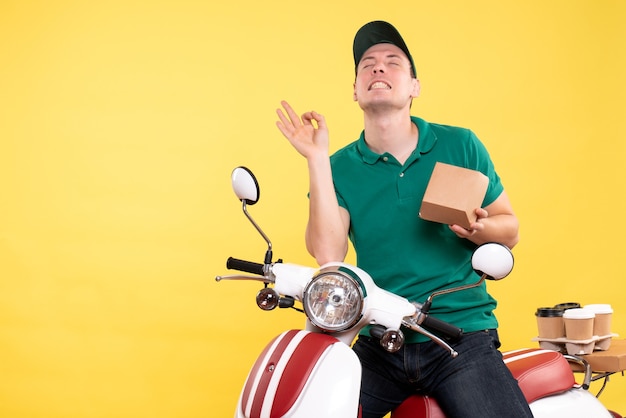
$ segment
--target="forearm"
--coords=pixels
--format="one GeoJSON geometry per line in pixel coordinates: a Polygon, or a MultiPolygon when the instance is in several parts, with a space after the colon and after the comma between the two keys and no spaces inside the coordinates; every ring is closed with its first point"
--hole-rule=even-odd
{"type": "Polygon", "coordinates": [[[483,225],[483,229],[467,237],[471,241],[478,245],[479,245],[489,242],[495,242],[503,244],[511,249],[519,242],[519,223],[517,217],[512,214],[500,214],[481,219],[483,225]]]}
{"type": "Polygon", "coordinates": [[[306,241],[307,249],[320,265],[332,261],[343,261],[347,253],[348,246],[347,229],[342,211],[338,203],[332,179],[330,161],[327,155],[320,155],[307,159],[309,172],[309,219],[306,232],[306,241]]]}

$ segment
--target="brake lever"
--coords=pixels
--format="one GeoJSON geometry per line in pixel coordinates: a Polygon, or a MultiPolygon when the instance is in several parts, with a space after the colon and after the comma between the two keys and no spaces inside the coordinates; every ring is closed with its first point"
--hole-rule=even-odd
{"type": "Polygon", "coordinates": [[[225,280],[235,280],[235,281],[239,280],[244,281],[244,280],[249,281],[258,281],[262,282],[266,284],[273,283],[274,281],[264,276],[239,275],[227,275],[223,276],[216,276],[215,279],[218,282],[225,280]]]}
{"type": "Polygon", "coordinates": [[[415,318],[411,316],[409,321],[406,317],[402,321],[402,325],[412,330],[428,337],[440,346],[449,352],[452,358],[456,358],[458,356],[458,352],[455,350],[447,343],[441,338],[430,332],[421,326],[414,322],[415,318]]]}

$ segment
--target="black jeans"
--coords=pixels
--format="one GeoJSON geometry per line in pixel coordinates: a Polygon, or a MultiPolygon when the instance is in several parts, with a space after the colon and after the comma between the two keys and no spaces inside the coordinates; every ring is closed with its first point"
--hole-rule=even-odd
{"type": "Polygon", "coordinates": [[[453,346],[459,355],[453,359],[448,352],[433,342],[407,344],[396,353],[388,353],[379,344],[378,340],[360,336],[353,348],[359,357],[363,368],[361,391],[361,403],[363,410],[363,418],[380,418],[395,408],[411,394],[418,393],[434,397],[448,418],[513,418],[532,417],[532,413],[517,383],[504,363],[498,348],[500,344],[496,329],[464,334],[453,346]]]}

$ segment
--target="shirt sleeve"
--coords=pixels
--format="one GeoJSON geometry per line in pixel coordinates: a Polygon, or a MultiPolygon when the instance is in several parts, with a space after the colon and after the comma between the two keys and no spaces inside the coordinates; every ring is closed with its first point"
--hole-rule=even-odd
{"type": "Polygon", "coordinates": [[[474,169],[478,170],[487,176],[489,180],[489,183],[482,206],[485,207],[492,203],[501,195],[504,190],[501,180],[497,172],[496,172],[494,164],[485,146],[471,130],[469,132],[470,138],[470,142],[472,149],[468,150],[468,154],[475,165],[474,169]]]}

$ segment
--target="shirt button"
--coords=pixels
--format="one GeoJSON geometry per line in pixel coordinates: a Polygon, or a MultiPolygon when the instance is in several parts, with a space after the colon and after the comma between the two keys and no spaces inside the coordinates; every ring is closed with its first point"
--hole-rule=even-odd
{"type": "Polygon", "coordinates": [[[387,162],[388,161],[388,157],[386,156],[384,156],[383,159],[384,162],[387,162]]]}
{"type": "Polygon", "coordinates": [[[400,177],[403,177],[404,175],[403,171],[401,174],[400,172],[400,177]]]}

